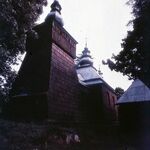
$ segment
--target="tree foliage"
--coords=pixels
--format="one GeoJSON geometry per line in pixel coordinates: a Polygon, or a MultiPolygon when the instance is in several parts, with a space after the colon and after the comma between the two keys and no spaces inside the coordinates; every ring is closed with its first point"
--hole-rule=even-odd
{"type": "Polygon", "coordinates": [[[115,88],[115,92],[116,94],[118,99],[124,94],[124,90],[122,88],[118,87],[115,88]]]}
{"type": "Polygon", "coordinates": [[[150,45],[150,1],[148,0],[129,0],[127,4],[131,5],[132,7],[133,20],[129,21],[130,22],[128,23],[133,25],[133,29],[132,31],[128,31],[127,36],[126,38],[122,40],[122,49],[118,55],[111,57],[115,61],[114,62],[109,59],[108,59],[107,63],[103,62],[105,63],[103,64],[108,64],[109,68],[118,72],[121,72],[129,77],[129,79],[133,79],[138,78],[142,80],[149,86],[150,86],[150,80],[149,78],[150,72],[150,45]]]}
{"type": "Polygon", "coordinates": [[[42,13],[43,6],[47,4],[47,0],[1,0],[0,3],[0,54],[0,91],[1,95],[5,94],[6,95],[11,84],[15,76],[15,72],[11,70],[11,65],[16,63],[18,54],[23,53],[24,53],[25,49],[26,37],[26,33],[30,31],[31,32],[32,32],[32,28],[39,15],[42,13]]]}

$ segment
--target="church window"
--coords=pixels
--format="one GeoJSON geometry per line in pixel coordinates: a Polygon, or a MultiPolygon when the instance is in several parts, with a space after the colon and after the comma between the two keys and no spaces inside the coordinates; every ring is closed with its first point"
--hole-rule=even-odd
{"type": "Polygon", "coordinates": [[[115,105],[115,98],[116,97],[112,96],[113,104],[114,107],[115,105]]]}
{"type": "Polygon", "coordinates": [[[106,93],[107,97],[107,101],[109,106],[111,105],[110,100],[109,92],[106,93]]]}

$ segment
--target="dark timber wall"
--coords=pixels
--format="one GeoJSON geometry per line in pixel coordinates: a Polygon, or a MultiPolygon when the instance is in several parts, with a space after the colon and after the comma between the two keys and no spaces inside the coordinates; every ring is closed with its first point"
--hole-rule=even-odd
{"type": "Polygon", "coordinates": [[[78,88],[78,81],[75,68],[74,59],[76,56],[76,50],[75,45],[76,47],[76,41],[63,29],[56,25],[54,25],[52,29],[52,38],[51,59],[51,63],[50,74],[49,87],[48,96],[49,94],[48,107],[48,113],[50,118],[56,118],[60,121],[67,122],[76,121],[80,118],[77,117],[78,113],[78,109],[79,97],[78,98],[79,93],[78,88]]]}
{"type": "Polygon", "coordinates": [[[30,33],[28,35],[26,49],[27,47],[27,53],[23,62],[17,78],[10,93],[11,100],[9,104],[11,115],[15,117],[24,118],[43,118],[47,117],[53,120],[61,122],[63,121],[68,122],[76,122],[80,120],[79,107],[79,95],[78,86],[79,86],[75,68],[74,59],[76,56],[76,45],[77,43],[64,28],[60,27],[56,22],[53,21],[49,24],[44,23],[39,25],[34,28],[37,34],[37,36],[30,33]]]}

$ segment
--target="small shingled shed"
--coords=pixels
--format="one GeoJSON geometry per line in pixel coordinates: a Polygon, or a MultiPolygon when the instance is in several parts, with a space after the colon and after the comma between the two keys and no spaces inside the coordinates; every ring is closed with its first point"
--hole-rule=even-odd
{"type": "Polygon", "coordinates": [[[120,98],[117,102],[119,113],[119,115],[120,125],[122,129],[125,129],[125,131],[140,131],[146,128],[149,128],[150,126],[150,90],[141,80],[137,79],[136,79],[127,90],[120,98]]]}

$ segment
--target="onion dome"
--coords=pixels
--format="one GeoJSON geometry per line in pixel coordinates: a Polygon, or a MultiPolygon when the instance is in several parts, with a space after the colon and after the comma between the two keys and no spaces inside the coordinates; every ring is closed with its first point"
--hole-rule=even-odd
{"type": "Polygon", "coordinates": [[[87,65],[93,66],[93,60],[90,54],[90,52],[88,48],[86,46],[82,52],[82,53],[81,57],[80,57],[77,65],[80,66],[86,66],[84,65],[88,66],[87,65]]]}
{"type": "Polygon", "coordinates": [[[64,24],[61,14],[61,9],[62,9],[61,5],[60,5],[58,0],[54,0],[54,1],[51,6],[51,10],[49,14],[47,16],[45,20],[46,23],[48,23],[52,21],[53,20],[57,21],[62,27],[64,24]]]}

